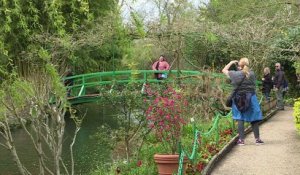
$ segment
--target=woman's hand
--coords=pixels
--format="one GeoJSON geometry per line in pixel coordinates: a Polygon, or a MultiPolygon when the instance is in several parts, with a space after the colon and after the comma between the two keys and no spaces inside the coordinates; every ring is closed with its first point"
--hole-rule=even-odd
{"type": "Polygon", "coordinates": [[[238,62],[240,61],[236,60],[234,60],[230,61],[231,66],[233,64],[239,63],[238,62]]]}
{"type": "Polygon", "coordinates": [[[228,75],[229,71],[228,71],[231,66],[232,65],[238,63],[238,61],[237,60],[233,60],[231,61],[223,68],[222,72],[228,77],[229,77],[229,73],[228,75]]]}

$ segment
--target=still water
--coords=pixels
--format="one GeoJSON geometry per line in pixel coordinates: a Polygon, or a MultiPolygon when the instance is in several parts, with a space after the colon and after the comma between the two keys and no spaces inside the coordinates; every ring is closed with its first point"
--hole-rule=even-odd
{"type": "MultiPolygon", "coordinates": [[[[75,106],[83,113],[87,112],[82,124],[81,130],[79,132],[77,136],[76,142],[73,149],[74,150],[74,154],[76,174],[87,174],[91,171],[98,165],[111,160],[110,159],[111,151],[108,144],[103,144],[101,140],[97,138],[101,137],[100,129],[102,125],[107,125],[114,129],[117,127],[117,123],[114,110],[108,107],[101,104],[93,103],[79,105],[75,106]]],[[[13,133],[17,147],[18,152],[21,160],[30,171],[33,174],[37,174],[38,165],[36,161],[35,154],[36,154],[34,150],[31,142],[24,131],[21,129],[16,129],[13,133]]],[[[0,175],[17,175],[19,174],[16,166],[12,160],[12,157],[8,151],[4,147],[0,146],[0,175]]],[[[68,152],[69,146],[72,136],[74,132],[75,126],[72,120],[68,117],[66,117],[66,125],[64,146],[63,155],[68,165],[69,156],[68,152]]]]}

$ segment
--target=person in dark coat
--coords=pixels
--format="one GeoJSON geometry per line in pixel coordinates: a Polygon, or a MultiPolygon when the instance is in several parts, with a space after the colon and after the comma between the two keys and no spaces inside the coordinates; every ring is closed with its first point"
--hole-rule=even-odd
{"type": "MultiPolygon", "coordinates": [[[[74,82],[74,80],[72,79],[66,79],[65,81],[64,79],[64,84],[67,88],[67,96],[70,97],[71,95],[71,86],[73,86],[74,82]]],[[[68,69],[64,74],[64,77],[67,78],[73,76],[73,74],[71,70],[72,69],[68,69]]]]}
{"type": "Polygon", "coordinates": [[[264,77],[262,79],[262,92],[264,95],[265,98],[269,103],[270,99],[270,94],[272,87],[273,89],[273,84],[271,74],[270,76],[270,71],[269,67],[265,67],[267,68],[264,68],[264,77]]]}
{"type": "Polygon", "coordinates": [[[277,102],[277,108],[280,110],[284,110],[283,93],[284,86],[284,82],[285,78],[284,71],[282,71],[280,62],[275,64],[275,68],[276,72],[275,70],[274,85],[274,91],[276,92],[277,102]]]}

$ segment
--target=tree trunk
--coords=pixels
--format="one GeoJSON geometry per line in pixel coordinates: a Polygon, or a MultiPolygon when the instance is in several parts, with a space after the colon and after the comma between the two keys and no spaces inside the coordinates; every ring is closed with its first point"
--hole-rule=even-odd
{"type": "Polygon", "coordinates": [[[3,129],[4,129],[4,133],[6,137],[6,144],[13,157],[13,160],[16,164],[19,170],[20,174],[25,175],[31,174],[29,173],[28,173],[26,169],[21,162],[18,156],[16,149],[14,145],[14,141],[12,136],[10,130],[9,124],[6,117],[5,118],[5,125],[3,129]]]}

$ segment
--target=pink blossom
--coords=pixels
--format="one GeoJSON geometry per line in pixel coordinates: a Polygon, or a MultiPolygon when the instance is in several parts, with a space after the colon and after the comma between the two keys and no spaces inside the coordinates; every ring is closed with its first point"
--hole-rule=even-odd
{"type": "MultiPolygon", "coordinates": [[[[176,92],[172,87],[168,87],[168,89],[164,90],[162,95],[161,91],[157,91],[153,92],[153,99],[152,103],[148,108],[146,112],[146,119],[150,121],[149,127],[154,129],[156,133],[157,137],[160,141],[167,141],[167,144],[177,144],[180,138],[181,130],[182,125],[186,124],[184,117],[183,119],[185,113],[187,102],[184,97],[180,92],[176,92]]],[[[176,148],[177,145],[171,145],[170,148],[176,148]]],[[[147,89],[147,93],[151,91],[150,86],[147,89]]],[[[172,150],[173,152],[177,150],[172,150]]]]}
{"type": "Polygon", "coordinates": [[[171,118],[169,114],[168,115],[167,114],[165,118],[168,120],[172,119],[171,118]]]}
{"type": "Polygon", "coordinates": [[[150,124],[149,125],[150,128],[154,128],[155,125],[152,123],[150,124]]]}
{"type": "Polygon", "coordinates": [[[175,104],[174,100],[170,100],[169,102],[169,106],[174,106],[174,102],[175,104]]]}

